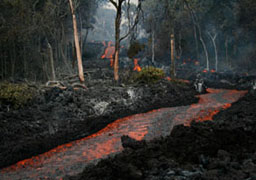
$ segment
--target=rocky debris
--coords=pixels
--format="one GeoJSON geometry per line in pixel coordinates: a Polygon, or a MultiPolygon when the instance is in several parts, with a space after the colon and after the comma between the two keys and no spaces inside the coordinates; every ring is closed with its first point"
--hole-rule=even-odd
{"type": "Polygon", "coordinates": [[[195,103],[198,99],[194,97],[196,93],[191,84],[184,85],[180,85],[163,80],[155,84],[135,84],[137,85],[117,84],[107,80],[110,74],[109,71],[96,72],[91,70],[91,80],[86,83],[88,90],[79,89],[75,90],[67,85],[67,89],[53,88],[40,90],[36,98],[27,106],[21,109],[7,111],[1,108],[0,115],[0,132],[1,136],[0,143],[0,166],[1,168],[16,162],[47,151],[61,144],[69,142],[89,135],[98,131],[115,120],[133,114],[146,112],[157,108],[179,106],[195,103]],[[104,74],[105,80],[101,79],[104,74]]]}
{"type": "Polygon", "coordinates": [[[256,120],[256,114],[255,110],[256,104],[256,94],[248,93],[244,98],[235,103],[228,109],[221,112],[214,117],[214,121],[203,122],[199,123],[192,123],[190,127],[179,125],[174,128],[170,136],[164,138],[156,139],[150,142],[140,142],[135,142],[126,137],[127,141],[131,141],[136,144],[138,148],[127,148],[121,153],[115,156],[102,160],[96,165],[91,165],[85,168],[84,172],[74,177],[67,177],[64,179],[74,180],[89,179],[87,180],[96,179],[112,180],[119,179],[133,179],[137,178],[151,180],[181,180],[185,179],[198,180],[209,180],[221,179],[228,180],[230,179],[239,180],[243,179],[248,180],[252,180],[256,178],[256,120]]]}

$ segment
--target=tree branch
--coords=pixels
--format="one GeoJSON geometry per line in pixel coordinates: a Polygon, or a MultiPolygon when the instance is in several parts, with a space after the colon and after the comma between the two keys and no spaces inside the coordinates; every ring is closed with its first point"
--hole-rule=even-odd
{"type": "MultiPolygon", "coordinates": [[[[141,9],[141,1],[139,1],[139,3],[137,7],[137,12],[135,20],[133,25],[130,29],[129,27],[129,30],[126,35],[125,35],[119,39],[119,43],[120,42],[129,36],[129,35],[134,29],[138,23],[139,21],[139,17],[141,9]]],[[[129,26],[130,28],[130,25],[129,26]]]]}
{"type": "Polygon", "coordinates": [[[113,0],[108,0],[115,6],[116,10],[118,7],[117,3],[113,0]]]}

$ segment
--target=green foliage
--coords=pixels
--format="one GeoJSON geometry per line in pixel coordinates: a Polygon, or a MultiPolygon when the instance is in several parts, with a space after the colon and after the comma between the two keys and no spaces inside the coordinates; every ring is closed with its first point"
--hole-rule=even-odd
{"type": "Polygon", "coordinates": [[[34,90],[30,88],[25,84],[15,84],[4,82],[2,83],[0,83],[0,104],[6,104],[10,105],[16,109],[22,107],[27,103],[33,98],[35,94],[35,90],[34,90]]]}
{"type": "Polygon", "coordinates": [[[154,83],[165,77],[165,74],[163,70],[159,68],[156,68],[151,66],[149,67],[142,68],[142,70],[134,75],[132,78],[134,82],[150,83],[154,83]]]}
{"type": "Polygon", "coordinates": [[[136,41],[132,43],[129,48],[127,54],[129,58],[133,58],[141,51],[145,48],[145,45],[140,43],[137,41],[136,41]]]}

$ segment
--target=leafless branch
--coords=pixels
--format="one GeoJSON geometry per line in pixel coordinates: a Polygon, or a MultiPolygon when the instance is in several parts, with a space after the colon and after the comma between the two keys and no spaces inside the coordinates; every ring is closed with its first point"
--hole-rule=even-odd
{"type": "Polygon", "coordinates": [[[119,42],[120,42],[129,36],[129,35],[135,28],[139,22],[139,19],[141,11],[141,1],[139,1],[139,3],[137,7],[137,8],[136,12],[137,10],[135,21],[134,19],[134,23],[131,27],[129,24],[129,32],[128,30],[127,34],[120,38],[119,42]]]}
{"type": "Polygon", "coordinates": [[[115,6],[116,10],[118,7],[117,3],[113,0],[108,0],[115,6]]]}

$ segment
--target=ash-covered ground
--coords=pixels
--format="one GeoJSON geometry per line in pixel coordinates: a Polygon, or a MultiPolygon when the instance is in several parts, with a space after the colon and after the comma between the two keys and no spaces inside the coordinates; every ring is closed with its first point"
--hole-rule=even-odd
{"type": "Polygon", "coordinates": [[[171,135],[165,138],[157,139],[150,142],[132,140],[127,137],[122,138],[123,145],[125,149],[122,153],[110,158],[101,161],[95,166],[89,166],[79,175],[72,177],[67,177],[64,179],[75,180],[94,180],[102,179],[106,180],[123,179],[177,180],[190,179],[195,180],[206,179],[218,180],[216,179],[231,180],[229,179],[239,180],[243,179],[248,180],[256,179],[256,114],[255,110],[256,102],[256,92],[250,91],[247,95],[236,102],[228,109],[221,112],[215,116],[213,121],[209,121],[198,123],[192,123],[190,127],[179,125],[172,130],[171,135]]]}
{"type": "MultiPolygon", "coordinates": [[[[86,82],[87,90],[82,89],[76,90],[67,86],[67,89],[63,90],[59,88],[40,88],[37,84],[37,96],[26,106],[20,109],[12,109],[7,105],[1,106],[0,115],[0,167],[3,168],[16,162],[47,151],[57,146],[89,135],[98,131],[115,120],[133,114],[145,112],[163,107],[169,107],[185,105],[194,103],[199,99],[195,98],[196,92],[193,87],[193,84],[186,84],[173,83],[163,79],[156,83],[151,84],[139,83],[126,84],[121,82],[117,83],[112,81],[113,78],[112,69],[102,69],[92,68],[86,72],[86,82]]],[[[121,77],[124,77],[125,71],[121,77]]]]}

